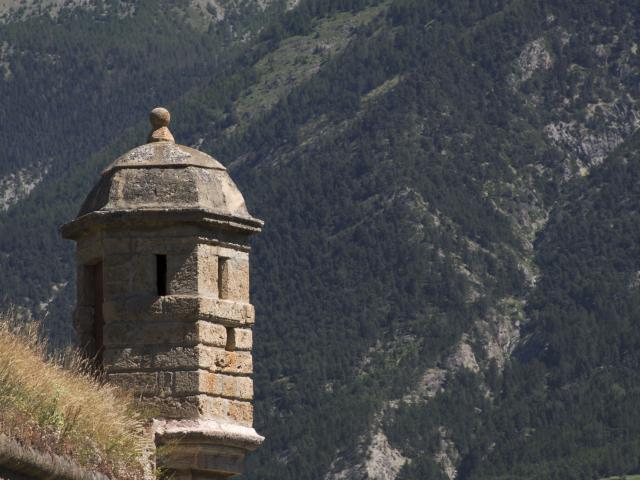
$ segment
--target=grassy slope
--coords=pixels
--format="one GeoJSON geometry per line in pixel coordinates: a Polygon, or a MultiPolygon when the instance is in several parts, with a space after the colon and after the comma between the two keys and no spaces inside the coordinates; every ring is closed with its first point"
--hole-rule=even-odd
{"type": "Polygon", "coordinates": [[[85,362],[81,360],[79,354],[70,351],[57,361],[47,357],[45,347],[38,338],[38,332],[34,325],[16,327],[15,321],[3,316],[0,320],[0,431],[23,444],[42,452],[60,455],[86,468],[123,479],[141,479],[142,475],[140,459],[146,440],[141,427],[141,417],[135,411],[133,400],[114,388],[96,381],[85,362]]]}

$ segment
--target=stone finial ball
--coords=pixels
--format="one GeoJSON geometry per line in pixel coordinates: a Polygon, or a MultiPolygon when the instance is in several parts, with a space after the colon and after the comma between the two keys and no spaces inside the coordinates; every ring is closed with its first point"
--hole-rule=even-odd
{"type": "Polygon", "coordinates": [[[170,122],[170,112],[166,109],[162,107],[157,107],[152,110],[150,114],[150,122],[153,127],[157,129],[163,127],[167,127],[170,122]]]}

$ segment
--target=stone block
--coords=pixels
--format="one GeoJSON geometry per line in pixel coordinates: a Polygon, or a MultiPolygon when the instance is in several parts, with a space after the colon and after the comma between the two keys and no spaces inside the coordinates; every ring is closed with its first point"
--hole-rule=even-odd
{"type": "Polygon", "coordinates": [[[77,265],[84,265],[96,263],[101,260],[103,256],[102,247],[102,235],[100,234],[83,235],[78,241],[76,253],[76,259],[77,265]]]}
{"type": "Polygon", "coordinates": [[[156,264],[155,255],[138,255],[133,258],[129,265],[129,274],[131,290],[132,293],[140,294],[157,295],[157,291],[156,264]]]}
{"type": "Polygon", "coordinates": [[[105,302],[105,316],[114,321],[121,321],[134,319],[146,322],[167,321],[187,321],[194,322],[199,320],[234,327],[239,327],[253,324],[255,319],[254,307],[250,304],[233,301],[220,300],[210,296],[186,295],[173,295],[159,296],[146,293],[128,293],[125,297],[108,298],[105,302]]]}
{"type": "Polygon", "coordinates": [[[222,376],[205,370],[198,370],[194,371],[187,371],[175,372],[175,379],[174,392],[178,395],[194,395],[203,393],[217,396],[222,395],[223,389],[223,383],[222,376]]]}
{"type": "Polygon", "coordinates": [[[253,423],[253,407],[252,403],[248,402],[239,401],[233,400],[229,400],[227,411],[227,419],[233,420],[242,425],[251,426],[253,423]]]}
{"type": "Polygon", "coordinates": [[[219,347],[225,347],[227,331],[224,326],[207,322],[159,322],[155,323],[147,322],[132,321],[128,322],[109,323],[105,325],[105,344],[109,346],[142,346],[147,345],[170,346],[194,346],[201,343],[219,347]]]}
{"type": "Polygon", "coordinates": [[[209,297],[200,297],[199,308],[198,314],[200,319],[210,321],[232,327],[248,325],[253,324],[255,320],[255,313],[254,308],[251,304],[234,301],[216,299],[209,297]]]}
{"type": "Polygon", "coordinates": [[[107,374],[108,381],[138,395],[153,395],[166,396],[171,394],[171,389],[173,381],[171,372],[129,372],[127,373],[111,373],[107,374]]]}
{"type": "Polygon", "coordinates": [[[228,258],[224,263],[225,267],[223,280],[224,290],[220,292],[220,298],[233,300],[249,303],[249,266],[248,259],[240,257],[228,258]]]}
{"type": "Polygon", "coordinates": [[[125,280],[105,281],[104,286],[104,299],[114,299],[128,295],[130,292],[130,288],[129,283],[126,278],[125,280]]]}
{"type": "Polygon", "coordinates": [[[115,264],[110,262],[107,260],[104,265],[103,276],[105,282],[123,282],[129,284],[131,283],[131,275],[135,269],[132,264],[133,260],[131,262],[115,264]]]}
{"type": "Polygon", "coordinates": [[[225,347],[227,343],[227,328],[222,325],[204,321],[199,321],[196,323],[197,329],[197,341],[206,345],[225,347]]]}
{"type": "Polygon", "coordinates": [[[197,260],[198,264],[197,268],[198,282],[198,293],[206,295],[218,296],[217,280],[218,270],[218,258],[216,254],[216,249],[212,245],[200,244],[197,249],[197,260]]]}
{"type": "Polygon", "coordinates": [[[253,422],[253,407],[250,402],[200,395],[199,398],[202,417],[207,418],[215,418],[234,422],[242,425],[251,426],[253,422]]]}
{"type": "Polygon", "coordinates": [[[253,397],[253,383],[251,378],[247,377],[234,376],[211,372],[204,370],[199,370],[195,371],[184,371],[174,372],[175,379],[174,388],[175,395],[189,395],[204,394],[242,400],[251,400],[253,397]]]}
{"type": "Polygon", "coordinates": [[[147,369],[162,370],[193,369],[201,368],[218,373],[226,373],[238,375],[250,375],[253,370],[252,357],[250,352],[244,351],[228,351],[223,348],[199,344],[195,346],[183,346],[149,345],[125,347],[118,347],[110,345],[105,345],[104,360],[104,366],[108,371],[113,372],[147,369]]]}
{"type": "Polygon", "coordinates": [[[133,251],[137,254],[145,254],[149,255],[164,254],[167,250],[166,243],[163,238],[135,238],[132,243],[132,247],[133,251]]]}
{"type": "Polygon", "coordinates": [[[108,236],[102,239],[102,247],[105,258],[112,255],[117,254],[131,254],[133,251],[132,245],[133,243],[132,239],[128,237],[122,238],[115,238],[111,236],[108,236]]]}
{"type": "Polygon", "coordinates": [[[198,293],[198,266],[197,251],[195,250],[187,254],[179,254],[172,252],[168,252],[167,257],[167,267],[168,293],[172,295],[194,295],[198,293]]]}
{"type": "Polygon", "coordinates": [[[199,353],[201,365],[209,370],[222,373],[243,374],[247,375],[252,373],[253,369],[251,352],[234,352],[212,347],[202,346],[197,347],[199,353]]]}
{"type": "Polygon", "coordinates": [[[104,367],[109,372],[119,372],[137,370],[161,370],[194,369],[198,368],[200,363],[200,355],[196,347],[174,347],[154,346],[132,347],[121,348],[106,346],[104,353],[104,367]]]}
{"type": "Polygon", "coordinates": [[[159,297],[158,301],[162,310],[162,315],[165,320],[186,321],[197,321],[200,308],[200,298],[195,295],[185,295],[181,296],[167,295],[169,296],[159,297]]]}
{"type": "Polygon", "coordinates": [[[234,350],[251,350],[253,342],[252,337],[252,330],[249,328],[233,328],[234,342],[234,350]]]}
{"type": "Polygon", "coordinates": [[[253,422],[253,407],[250,402],[230,399],[202,394],[178,397],[172,397],[150,396],[144,397],[144,404],[149,408],[158,412],[157,416],[172,419],[217,419],[246,426],[251,426],[253,422]]]}
{"type": "Polygon", "coordinates": [[[128,322],[140,320],[155,319],[161,320],[163,313],[162,305],[159,297],[154,294],[142,293],[136,294],[128,294],[123,298],[107,299],[103,304],[103,312],[105,323],[128,322]]]}
{"type": "Polygon", "coordinates": [[[222,381],[222,396],[224,397],[245,400],[253,400],[253,382],[251,378],[247,377],[221,375],[222,381]]]}
{"type": "Polygon", "coordinates": [[[196,396],[177,397],[169,396],[164,397],[158,396],[145,396],[142,402],[146,408],[155,412],[157,417],[179,419],[196,419],[202,417],[201,408],[202,401],[196,396]]]}

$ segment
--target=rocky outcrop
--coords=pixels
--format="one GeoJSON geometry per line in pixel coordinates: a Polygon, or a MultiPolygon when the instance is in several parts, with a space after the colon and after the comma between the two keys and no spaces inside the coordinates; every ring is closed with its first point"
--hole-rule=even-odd
{"type": "Polygon", "coordinates": [[[49,169],[48,165],[37,165],[30,168],[23,168],[14,173],[0,177],[0,211],[4,211],[21,200],[27,197],[44,178],[47,174],[49,169]]]}
{"type": "Polygon", "coordinates": [[[584,121],[575,120],[554,122],[547,125],[544,130],[551,141],[567,154],[564,168],[566,180],[572,177],[574,173],[586,175],[592,167],[598,165],[635,130],[640,126],[640,110],[635,103],[629,99],[625,101],[605,102],[601,101],[587,105],[587,115],[584,121]]]}
{"type": "Polygon", "coordinates": [[[409,460],[398,450],[391,445],[382,428],[383,413],[376,416],[370,430],[370,436],[366,438],[361,438],[360,445],[363,461],[357,464],[344,467],[341,457],[335,460],[324,480],[394,480],[402,468],[409,460]]]}
{"type": "Polygon", "coordinates": [[[545,38],[541,37],[531,42],[527,43],[515,62],[514,68],[515,72],[508,77],[508,82],[512,88],[516,89],[519,85],[528,80],[539,70],[549,70],[553,63],[552,56],[545,46],[545,38]]]}

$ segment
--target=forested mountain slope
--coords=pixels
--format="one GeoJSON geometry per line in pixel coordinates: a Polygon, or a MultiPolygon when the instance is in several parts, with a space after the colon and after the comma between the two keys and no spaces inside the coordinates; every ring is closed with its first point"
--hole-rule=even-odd
{"type": "MultiPolygon", "coordinates": [[[[58,83],[67,100],[63,111],[75,116],[60,131],[38,122],[42,136],[31,142],[17,124],[3,129],[3,171],[12,174],[47,157],[51,170],[29,195],[0,216],[0,288],[4,302],[34,307],[50,299],[48,323],[55,338],[65,338],[73,292],[70,247],[57,238],[56,226],[72,216],[103,166],[144,139],[145,125],[137,119],[155,103],[169,104],[176,140],[211,152],[231,169],[255,215],[266,220],[265,232],[254,243],[253,298],[257,308],[256,349],[257,429],[269,439],[249,463],[247,479],[595,478],[640,471],[640,416],[634,411],[640,386],[638,375],[638,202],[640,61],[637,4],[632,1],[557,1],[303,0],[295,7],[280,5],[240,18],[248,34],[239,39],[219,22],[204,30],[172,20],[175,13],[151,17],[148,40],[134,28],[122,31],[132,55],[111,58],[118,83],[92,93],[93,110],[74,98],[72,86],[82,84],[84,65],[73,83],[62,70],[48,73],[41,81],[58,83]],[[175,57],[152,47],[161,39],[171,44],[175,57]],[[105,108],[105,118],[90,117],[105,108]]],[[[26,21],[54,22],[35,18],[7,23],[0,35],[34,36],[26,21]]],[[[80,32],[95,20],[94,13],[76,10],[65,20],[80,32]]],[[[123,27],[129,17],[106,13],[105,39],[123,27]]],[[[17,103],[4,109],[3,118],[36,119],[17,103]]],[[[32,107],[34,95],[17,90],[7,97],[32,107]]],[[[43,109],[54,116],[61,106],[46,100],[43,109]]],[[[108,54],[92,68],[104,73],[108,54]]],[[[63,44],[71,52],[82,35],[63,44]]]]}

